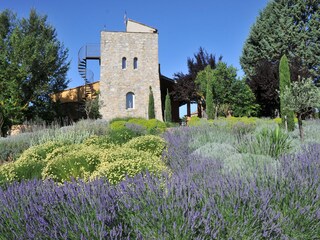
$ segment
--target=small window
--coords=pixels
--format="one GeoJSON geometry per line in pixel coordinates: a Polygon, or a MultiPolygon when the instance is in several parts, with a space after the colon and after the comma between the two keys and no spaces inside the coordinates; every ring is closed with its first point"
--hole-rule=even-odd
{"type": "Polygon", "coordinates": [[[126,63],[126,59],[124,56],[122,59],[122,69],[126,69],[127,61],[126,63]]]}
{"type": "Polygon", "coordinates": [[[138,68],[138,59],[136,56],[133,60],[133,68],[136,69],[138,68]]]}
{"type": "Polygon", "coordinates": [[[133,109],[134,107],[134,99],[135,101],[134,97],[134,93],[130,92],[126,94],[126,109],[133,109]]]}

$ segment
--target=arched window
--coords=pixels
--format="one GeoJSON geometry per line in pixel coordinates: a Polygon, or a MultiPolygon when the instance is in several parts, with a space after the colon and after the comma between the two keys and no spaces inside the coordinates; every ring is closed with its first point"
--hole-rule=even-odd
{"type": "Polygon", "coordinates": [[[138,59],[136,56],[133,60],[133,68],[136,69],[138,68],[138,59]]]}
{"type": "Polygon", "coordinates": [[[126,95],[126,109],[133,109],[134,107],[135,101],[135,97],[134,93],[130,92],[129,91],[126,95]]]}
{"type": "Polygon", "coordinates": [[[126,59],[124,56],[122,59],[122,69],[126,69],[127,61],[126,63],[126,59]]]}

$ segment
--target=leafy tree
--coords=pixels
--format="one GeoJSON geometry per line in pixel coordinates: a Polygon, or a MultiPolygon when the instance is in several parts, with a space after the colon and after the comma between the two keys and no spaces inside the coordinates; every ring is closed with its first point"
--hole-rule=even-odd
{"type": "MultiPolygon", "coordinates": [[[[187,61],[188,69],[188,73],[184,74],[180,72],[174,74],[174,78],[176,82],[172,94],[174,97],[175,101],[178,101],[183,104],[187,104],[187,115],[189,116],[191,115],[190,106],[191,103],[198,103],[201,107],[204,98],[198,91],[197,87],[195,83],[195,80],[199,71],[204,70],[205,67],[209,65],[213,70],[216,65],[216,60],[214,54],[209,54],[203,49],[205,48],[200,47],[198,53],[194,54],[194,58],[188,58],[187,61]]],[[[221,55],[218,60],[221,61],[222,57],[221,55]]],[[[198,113],[199,115],[202,113],[198,113]]]]}
{"type": "Polygon", "coordinates": [[[279,109],[279,98],[277,92],[279,88],[279,72],[278,68],[280,59],[284,54],[288,57],[290,65],[291,81],[297,81],[299,76],[306,78],[311,78],[316,81],[320,75],[320,43],[319,39],[320,33],[320,6],[319,1],[312,1],[298,0],[294,1],[288,0],[276,0],[269,2],[265,9],[261,12],[256,22],[252,27],[249,36],[244,45],[240,63],[248,79],[249,84],[254,92],[258,102],[262,108],[262,114],[268,116],[272,116],[275,109],[279,109]]]}
{"type": "Polygon", "coordinates": [[[100,92],[98,91],[93,94],[94,97],[91,97],[93,96],[87,98],[84,103],[84,110],[86,114],[87,119],[97,119],[102,117],[102,116],[99,111],[99,110],[103,104],[103,103],[100,99],[100,92]]]}
{"type": "Polygon", "coordinates": [[[55,116],[55,110],[48,94],[65,89],[67,86],[66,74],[69,68],[69,62],[67,62],[68,52],[57,38],[57,35],[54,27],[47,23],[47,17],[38,15],[35,10],[31,10],[28,18],[18,19],[11,11],[7,10],[0,13],[0,45],[1,49],[0,60],[0,83],[2,91],[0,93],[0,102],[1,106],[4,110],[4,117],[7,121],[3,128],[9,125],[20,122],[26,118],[30,118],[39,117],[50,122],[55,116]]]}
{"type": "Polygon", "coordinates": [[[199,72],[195,81],[198,87],[199,93],[204,96],[206,104],[207,114],[210,119],[210,109],[213,109],[213,105],[211,108],[211,102],[210,98],[213,97],[213,103],[215,107],[215,117],[217,117],[219,112],[223,109],[224,115],[228,115],[231,111],[237,116],[241,116],[245,115],[249,116],[253,116],[257,114],[258,106],[255,102],[255,98],[252,92],[245,82],[237,79],[236,69],[231,66],[227,66],[227,63],[219,62],[215,69],[211,69],[208,65],[204,70],[199,72]]]}
{"type": "Polygon", "coordinates": [[[171,101],[168,89],[167,88],[167,92],[165,100],[165,121],[168,122],[172,122],[172,116],[171,101]]]}
{"type": "Polygon", "coordinates": [[[244,79],[242,80],[236,79],[238,80],[234,81],[230,89],[232,93],[229,100],[230,102],[230,109],[232,110],[232,114],[235,116],[239,117],[244,116],[257,116],[260,110],[260,106],[256,103],[256,99],[253,92],[252,91],[244,79]]]}
{"type": "Polygon", "coordinates": [[[300,136],[302,142],[304,138],[304,134],[302,122],[302,116],[309,111],[310,108],[314,108],[320,105],[320,89],[314,85],[314,82],[310,79],[306,79],[308,80],[304,80],[292,82],[290,86],[286,86],[284,91],[280,94],[281,100],[285,105],[285,109],[296,112],[298,117],[298,121],[300,136]]]}
{"type": "MultiPolygon", "coordinates": [[[[279,71],[280,71],[279,75],[280,79],[280,93],[284,91],[286,86],[290,87],[290,81],[291,83],[290,76],[290,72],[288,60],[286,56],[287,55],[283,55],[280,61],[279,71]]],[[[286,127],[287,130],[292,131],[294,130],[295,123],[294,122],[294,115],[293,111],[287,111],[285,107],[285,102],[284,104],[283,99],[280,99],[280,112],[282,120],[282,122],[286,127]]]]}
{"type": "MultiPolygon", "coordinates": [[[[206,103],[207,117],[208,119],[212,119],[214,118],[213,101],[213,85],[212,87],[213,81],[209,80],[210,76],[207,76],[208,78],[206,92],[206,103]]],[[[207,68],[210,68],[208,65],[204,71],[206,71],[207,68]]]]}
{"type": "Polygon", "coordinates": [[[207,66],[206,66],[204,70],[200,71],[197,75],[195,82],[197,85],[198,93],[204,98],[207,117],[209,119],[213,119],[214,117],[213,95],[213,87],[214,81],[213,77],[214,75],[213,70],[209,65],[207,66]]]}
{"type": "Polygon", "coordinates": [[[153,119],[155,118],[155,114],[154,99],[152,88],[153,87],[149,86],[149,91],[150,89],[149,96],[148,111],[148,113],[149,119],[153,119]]]}

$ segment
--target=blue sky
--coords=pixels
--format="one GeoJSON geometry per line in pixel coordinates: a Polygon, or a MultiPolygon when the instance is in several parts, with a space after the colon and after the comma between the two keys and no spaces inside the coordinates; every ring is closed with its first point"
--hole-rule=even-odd
{"type": "MultiPolygon", "coordinates": [[[[69,58],[71,65],[68,75],[70,81],[69,88],[84,84],[77,71],[77,57],[79,49],[87,43],[100,43],[100,30],[125,31],[124,20],[124,13],[127,12],[127,17],[158,29],[159,35],[159,59],[162,74],[172,77],[175,72],[187,72],[186,62],[188,57],[192,57],[202,45],[209,53],[214,53],[216,57],[223,56],[223,61],[237,68],[239,77],[243,75],[239,62],[243,45],[259,13],[267,4],[268,0],[228,0],[224,1],[218,0],[162,0],[158,1],[146,0],[76,0],[56,0],[52,1],[46,0],[0,0],[0,11],[8,8],[17,13],[18,17],[27,17],[31,8],[35,8],[39,14],[48,15],[48,22],[56,28],[59,40],[69,49],[69,58]]],[[[88,67],[93,69],[95,74],[95,80],[99,80],[98,62],[91,61],[88,67]]]]}

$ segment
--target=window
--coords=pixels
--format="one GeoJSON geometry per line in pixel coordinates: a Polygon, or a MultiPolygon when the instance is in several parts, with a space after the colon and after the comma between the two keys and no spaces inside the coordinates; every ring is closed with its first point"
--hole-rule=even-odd
{"type": "Polygon", "coordinates": [[[133,109],[134,107],[134,99],[135,101],[134,96],[135,96],[134,93],[130,92],[129,91],[126,95],[126,109],[133,109]]]}
{"type": "Polygon", "coordinates": [[[126,60],[126,59],[124,56],[122,59],[122,69],[126,69],[126,63],[127,65],[126,60]]]}
{"type": "Polygon", "coordinates": [[[137,69],[138,65],[138,59],[136,56],[133,60],[133,68],[136,69],[137,69]]]}

